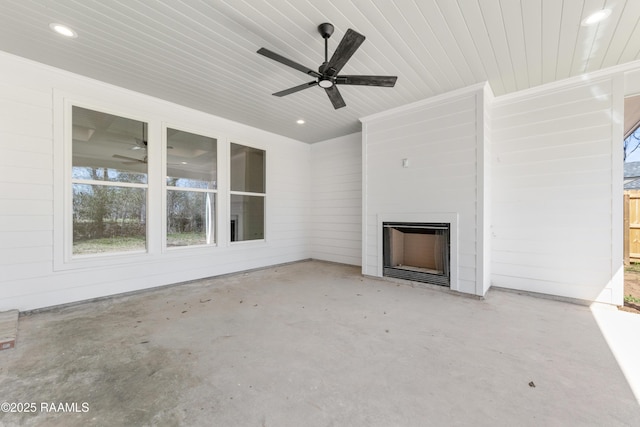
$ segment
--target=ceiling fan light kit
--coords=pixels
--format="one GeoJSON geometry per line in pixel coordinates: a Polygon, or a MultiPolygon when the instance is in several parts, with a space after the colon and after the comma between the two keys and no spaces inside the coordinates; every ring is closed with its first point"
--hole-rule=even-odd
{"type": "Polygon", "coordinates": [[[326,89],[331,87],[335,84],[334,83],[330,78],[320,78],[318,81],[318,86],[319,86],[326,89]]]}
{"type": "Polygon", "coordinates": [[[338,89],[337,85],[358,85],[388,87],[394,87],[398,76],[339,75],[338,74],[351,57],[364,41],[366,37],[351,29],[348,29],[329,61],[328,56],[328,40],[334,32],[334,26],[329,23],[323,23],[318,26],[318,31],[325,41],[324,56],[324,61],[319,67],[317,72],[265,48],[258,49],[257,53],[314,77],[315,80],[272,94],[279,97],[285,96],[313,86],[319,86],[325,90],[335,109],[347,106],[338,89]]]}

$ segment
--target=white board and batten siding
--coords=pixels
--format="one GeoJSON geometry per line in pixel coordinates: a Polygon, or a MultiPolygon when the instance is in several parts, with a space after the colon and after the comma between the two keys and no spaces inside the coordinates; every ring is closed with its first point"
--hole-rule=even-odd
{"type": "Polygon", "coordinates": [[[307,144],[86,78],[0,52],[0,311],[12,309],[27,310],[88,299],[309,258],[309,229],[311,148],[307,144]],[[88,101],[92,105],[150,122],[150,137],[160,138],[162,124],[216,137],[219,145],[218,242],[217,247],[185,248],[166,250],[161,247],[160,225],[161,191],[149,193],[149,252],[121,257],[80,267],[60,260],[63,220],[61,216],[63,177],[60,133],[60,98],[88,101]],[[266,237],[264,241],[229,244],[228,239],[228,167],[226,161],[231,141],[267,150],[266,237]]]}
{"type": "Polygon", "coordinates": [[[349,135],[313,144],[311,148],[312,155],[311,184],[313,198],[311,208],[311,258],[360,266],[362,262],[362,236],[361,232],[362,210],[362,180],[361,133],[349,135]]]}
{"type": "Polygon", "coordinates": [[[452,289],[462,292],[483,295],[489,287],[484,270],[490,266],[483,258],[490,253],[484,252],[486,228],[484,205],[484,176],[487,172],[484,148],[484,85],[478,85],[362,119],[363,123],[363,275],[381,276],[381,219],[395,221],[410,217],[419,222],[439,222],[438,218],[455,218],[451,227],[456,227],[457,241],[452,242],[452,289]],[[404,158],[409,163],[403,168],[404,158]]]}
{"type": "Polygon", "coordinates": [[[622,155],[622,121],[623,79],[621,75],[596,79],[585,78],[495,99],[492,111],[492,284],[496,286],[549,294],[584,300],[622,304],[622,155]]]}

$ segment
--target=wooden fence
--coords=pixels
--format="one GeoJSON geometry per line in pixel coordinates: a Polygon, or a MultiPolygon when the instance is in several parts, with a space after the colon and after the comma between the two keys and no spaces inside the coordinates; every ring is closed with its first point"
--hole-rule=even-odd
{"type": "Polygon", "coordinates": [[[640,190],[624,190],[624,262],[627,266],[630,263],[640,263],[640,190]]]}

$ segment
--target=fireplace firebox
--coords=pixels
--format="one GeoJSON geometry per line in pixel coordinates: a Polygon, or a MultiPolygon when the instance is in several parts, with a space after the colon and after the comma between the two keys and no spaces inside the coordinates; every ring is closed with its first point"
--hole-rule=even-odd
{"type": "Polygon", "coordinates": [[[450,223],[417,223],[395,222],[383,222],[383,276],[396,278],[450,287],[450,223]]]}

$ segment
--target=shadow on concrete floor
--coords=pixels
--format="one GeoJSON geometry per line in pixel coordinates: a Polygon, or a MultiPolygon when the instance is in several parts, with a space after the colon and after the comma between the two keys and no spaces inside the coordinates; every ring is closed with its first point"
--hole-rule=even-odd
{"type": "Polygon", "coordinates": [[[357,267],[310,261],[201,281],[139,294],[42,312],[20,318],[16,349],[0,352],[0,394],[6,402],[35,403],[36,411],[0,413],[0,425],[94,426],[103,425],[272,426],[577,425],[638,425],[640,407],[610,346],[616,344],[615,334],[606,336],[624,314],[611,307],[587,307],[507,292],[491,291],[484,301],[363,277],[357,267]]]}

